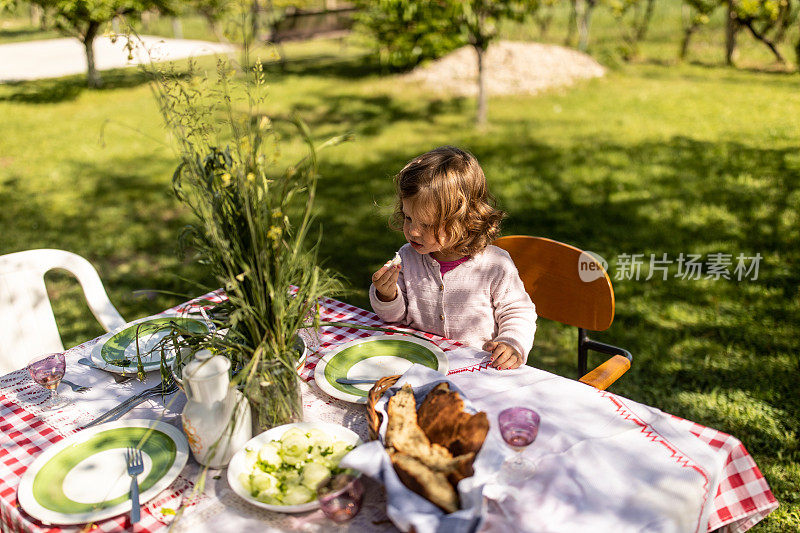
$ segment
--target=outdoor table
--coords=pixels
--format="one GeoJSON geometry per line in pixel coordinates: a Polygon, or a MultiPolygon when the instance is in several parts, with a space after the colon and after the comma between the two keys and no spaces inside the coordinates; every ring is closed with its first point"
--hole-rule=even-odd
{"type": "MultiPolygon", "coordinates": [[[[132,527],[127,514],[86,526],[50,527],[27,515],[17,504],[17,486],[26,469],[45,448],[78,431],[84,425],[142,388],[153,385],[158,376],[149,377],[146,386],[134,381],[117,385],[108,373],[77,364],[79,358],[88,356],[96,343],[96,339],[67,350],[67,379],[93,388],[87,393],[77,395],[62,385],[60,394],[70,397],[72,403],[60,411],[43,411],[36,406],[47,398],[48,392],[33,382],[23,368],[0,378],[0,528],[1,532],[78,531],[82,529],[109,532],[124,531],[163,532],[175,518],[175,511],[183,506],[182,516],[176,525],[178,530],[233,531],[256,528],[260,531],[328,531],[334,526],[319,510],[297,515],[268,512],[249,504],[238,497],[228,485],[224,470],[210,470],[203,491],[195,490],[201,467],[191,457],[181,473],[167,489],[142,506],[141,521],[132,527]]],[[[740,441],[734,437],[710,428],[647,408],[656,416],[668,418],[684,437],[694,439],[716,457],[721,469],[707,479],[719,479],[717,486],[707,487],[710,508],[707,530],[745,531],[779,506],[757,466],[740,441]]],[[[364,406],[331,398],[314,385],[314,367],[330,347],[355,339],[376,335],[374,331],[345,327],[324,327],[301,373],[305,420],[333,422],[350,428],[366,441],[368,433],[364,406]]],[[[384,493],[376,483],[367,478],[364,504],[361,511],[347,526],[354,531],[396,531],[386,516],[384,493]]],[[[640,417],[633,415],[630,406],[636,403],[605,391],[595,391],[614,405],[626,421],[639,427],[654,446],[662,446],[687,468],[697,468],[666,438],[640,417]]],[[[181,428],[180,413],[186,399],[181,392],[171,396],[165,404],[159,398],[148,401],[128,413],[123,419],[137,418],[160,419],[181,428]]],[[[322,320],[355,323],[368,326],[386,326],[373,313],[333,299],[324,299],[321,305],[322,320]]],[[[486,360],[465,364],[451,363],[448,376],[464,373],[497,373],[486,360]]],[[[204,304],[225,299],[220,290],[164,312],[197,312],[204,304]]],[[[425,337],[446,352],[462,348],[458,342],[423,333],[425,337]]],[[[573,381],[536,370],[540,374],[577,386],[573,381]]]]}

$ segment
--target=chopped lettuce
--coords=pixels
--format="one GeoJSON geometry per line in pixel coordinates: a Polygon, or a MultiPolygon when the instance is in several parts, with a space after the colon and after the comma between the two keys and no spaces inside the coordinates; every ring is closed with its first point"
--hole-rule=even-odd
{"type": "Polygon", "coordinates": [[[265,444],[258,450],[246,450],[245,461],[246,471],[239,476],[239,480],[251,496],[262,502],[274,505],[294,505],[306,503],[316,499],[316,488],[342,470],[337,464],[354,446],[332,437],[317,429],[304,432],[297,428],[291,428],[278,440],[273,440],[265,444]]]}

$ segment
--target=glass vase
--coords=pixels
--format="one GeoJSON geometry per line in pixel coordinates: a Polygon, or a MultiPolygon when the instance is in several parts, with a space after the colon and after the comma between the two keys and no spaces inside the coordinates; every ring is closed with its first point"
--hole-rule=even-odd
{"type": "Polygon", "coordinates": [[[299,377],[295,370],[278,361],[261,361],[258,365],[256,375],[252,377],[244,387],[244,393],[251,406],[253,425],[253,434],[256,435],[273,427],[289,423],[302,421],[303,415],[302,395],[300,386],[299,377]]]}

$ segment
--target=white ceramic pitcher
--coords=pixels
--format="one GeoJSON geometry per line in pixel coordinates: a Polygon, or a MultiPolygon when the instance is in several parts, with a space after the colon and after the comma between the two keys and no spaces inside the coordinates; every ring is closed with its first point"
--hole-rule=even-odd
{"type": "Polygon", "coordinates": [[[245,445],[252,435],[250,406],[240,391],[230,386],[229,371],[230,361],[222,356],[214,355],[209,350],[200,350],[195,355],[193,360],[187,364],[182,373],[187,402],[182,413],[182,423],[194,457],[200,464],[215,468],[222,468],[226,466],[234,454],[245,445]]]}

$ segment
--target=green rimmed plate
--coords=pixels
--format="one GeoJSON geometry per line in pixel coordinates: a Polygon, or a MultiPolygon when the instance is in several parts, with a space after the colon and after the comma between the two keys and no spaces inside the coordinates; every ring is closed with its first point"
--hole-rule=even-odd
{"type": "Polygon", "coordinates": [[[129,494],[131,479],[127,472],[125,453],[127,447],[141,447],[144,463],[144,472],[139,476],[140,502],[145,503],[170,485],[184,467],[188,457],[188,444],[182,432],[173,426],[156,420],[126,420],[102,424],[76,433],[47,448],[31,465],[22,476],[18,491],[18,502],[27,513],[47,524],[76,524],[98,521],[130,511],[131,505],[129,494]]]}
{"type": "Polygon", "coordinates": [[[347,385],[336,382],[340,378],[359,378],[376,380],[389,375],[402,374],[415,363],[423,365],[446,374],[449,367],[447,358],[442,350],[432,342],[409,336],[397,335],[379,335],[363,339],[354,340],[338,346],[322,358],[316,366],[314,377],[315,381],[322,390],[333,397],[352,403],[366,403],[368,392],[373,383],[347,385]]]}
{"type": "MultiPolygon", "coordinates": [[[[137,373],[137,346],[145,372],[159,369],[161,362],[161,350],[159,346],[175,324],[195,333],[205,333],[209,331],[207,323],[201,319],[181,316],[158,316],[144,318],[124,325],[117,329],[104,335],[92,349],[91,358],[92,362],[99,367],[112,372],[123,373],[137,373]]],[[[169,365],[174,359],[174,353],[167,349],[166,361],[169,365]]]]}

